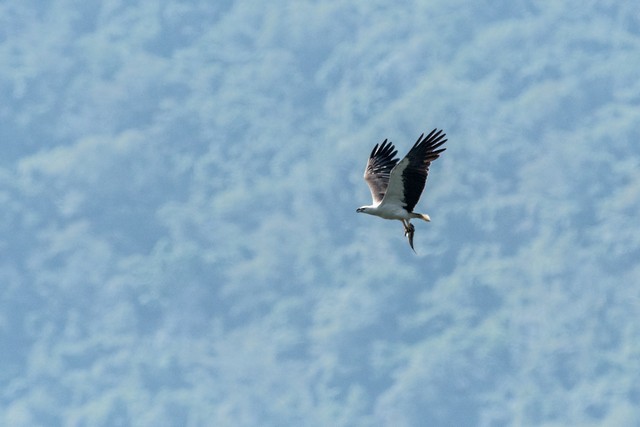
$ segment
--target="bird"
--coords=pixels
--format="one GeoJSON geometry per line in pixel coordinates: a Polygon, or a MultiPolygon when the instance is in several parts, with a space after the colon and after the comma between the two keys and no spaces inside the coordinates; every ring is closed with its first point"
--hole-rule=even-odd
{"type": "Polygon", "coordinates": [[[392,143],[386,139],[380,144],[376,144],[371,152],[365,168],[364,179],[368,185],[372,196],[373,204],[357,208],[356,212],[377,216],[385,219],[401,221],[411,249],[415,252],[413,241],[415,226],[411,223],[411,219],[420,219],[430,223],[431,219],[428,214],[418,213],[413,211],[420,198],[425,186],[431,162],[437,159],[447,148],[439,148],[447,141],[446,134],[436,128],[431,131],[426,137],[422,134],[404,158],[400,161],[396,157],[397,151],[392,143]]]}

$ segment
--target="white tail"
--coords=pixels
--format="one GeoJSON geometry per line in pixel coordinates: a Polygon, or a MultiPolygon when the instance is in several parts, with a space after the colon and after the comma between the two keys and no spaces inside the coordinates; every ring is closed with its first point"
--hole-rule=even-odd
{"type": "Polygon", "coordinates": [[[426,214],[416,213],[411,213],[412,218],[422,219],[423,220],[429,222],[431,221],[430,216],[426,214]]]}

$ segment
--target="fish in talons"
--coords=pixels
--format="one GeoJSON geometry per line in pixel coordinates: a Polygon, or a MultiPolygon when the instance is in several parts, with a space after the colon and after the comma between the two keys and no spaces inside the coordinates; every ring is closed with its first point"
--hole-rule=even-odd
{"type": "Polygon", "coordinates": [[[415,226],[412,224],[408,222],[404,223],[403,223],[405,231],[405,237],[409,238],[408,239],[408,241],[412,250],[416,253],[413,243],[413,239],[415,230],[415,226]]]}

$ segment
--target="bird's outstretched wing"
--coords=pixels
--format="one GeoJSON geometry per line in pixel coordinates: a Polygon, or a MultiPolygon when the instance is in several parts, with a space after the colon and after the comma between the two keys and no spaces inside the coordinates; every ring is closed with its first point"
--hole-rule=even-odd
{"type": "Polygon", "coordinates": [[[371,153],[366,166],[364,174],[364,178],[370,189],[374,203],[380,203],[384,197],[388,187],[391,172],[398,162],[398,159],[393,157],[398,153],[393,144],[385,139],[380,145],[376,144],[371,153]]]}
{"type": "Polygon", "coordinates": [[[412,212],[420,197],[424,189],[430,165],[446,148],[437,149],[447,141],[442,130],[433,129],[426,137],[422,134],[407,155],[395,166],[390,175],[388,182],[388,187],[384,197],[384,203],[397,203],[402,205],[407,211],[412,212]]]}

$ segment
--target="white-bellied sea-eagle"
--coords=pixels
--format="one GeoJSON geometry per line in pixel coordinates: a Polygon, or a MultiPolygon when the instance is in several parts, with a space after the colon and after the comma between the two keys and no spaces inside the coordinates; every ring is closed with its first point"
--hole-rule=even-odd
{"type": "Polygon", "coordinates": [[[403,223],[404,229],[410,245],[414,253],[413,238],[415,227],[410,221],[415,218],[430,222],[430,217],[426,214],[417,213],[413,211],[424,189],[430,165],[447,148],[440,148],[447,140],[442,130],[433,129],[425,138],[423,133],[408,153],[401,161],[394,156],[398,153],[393,144],[386,139],[380,144],[376,144],[369,157],[364,174],[364,178],[370,189],[373,201],[372,205],[359,207],[357,211],[386,219],[399,220],[403,223]]]}

